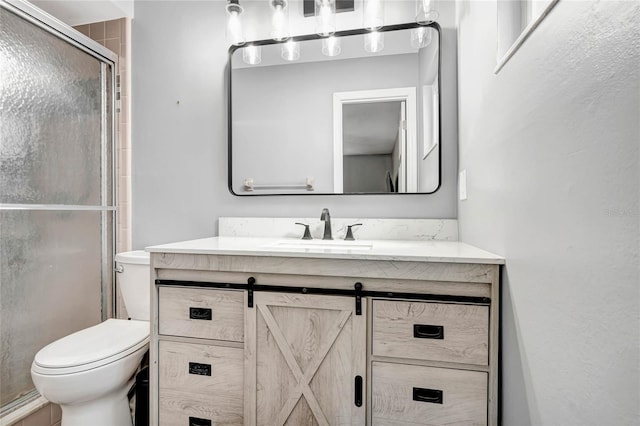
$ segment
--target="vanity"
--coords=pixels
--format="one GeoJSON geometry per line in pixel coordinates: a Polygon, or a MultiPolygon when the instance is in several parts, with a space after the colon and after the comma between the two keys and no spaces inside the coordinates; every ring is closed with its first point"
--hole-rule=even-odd
{"type": "Polygon", "coordinates": [[[152,335],[150,355],[151,424],[196,426],[215,425],[365,425],[450,424],[497,425],[498,408],[499,266],[505,262],[501,257],[456,241],[412,240],[309,240],[271,237],[221,236],[146,248],[151,252],[152,335]]]}

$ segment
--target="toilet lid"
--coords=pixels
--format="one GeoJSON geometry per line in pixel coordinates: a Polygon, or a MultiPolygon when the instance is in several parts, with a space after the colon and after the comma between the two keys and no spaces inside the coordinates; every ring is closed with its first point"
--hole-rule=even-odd
{"type": "Polygon", "coordinates": [[[150,328],[149,322],[145,321],[109,319],[100,324],[84,329],[60,339],[46,346],[35,355],[34,364],[46,368],[61,368],[76,367],[88,364],[94,364],[102,360],[106,360],[124,352],[128,352],[132,348],[146,344],[149,336],[150,328]]]}

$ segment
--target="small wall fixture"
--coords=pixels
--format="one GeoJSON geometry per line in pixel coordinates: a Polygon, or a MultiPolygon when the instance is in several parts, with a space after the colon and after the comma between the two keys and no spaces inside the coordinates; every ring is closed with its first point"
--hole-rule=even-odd
{"type": "Polygon", "coordinates": [[[431,22],[435,22],[439,16],[437,0],[416,0],[416,22],[423,25],[431,22]]]}
{"type": "Polygon", "coordinates": [[[272,16],[272,30],[271,35],[274,40],[279,41],[286,40],[289,36],[289,9],[287,0],[271,0],[272,16]]]}
{"type": "Polygon", "coordinates": [[[238,0],[228,0],[226,8],[227,19],[226,32],[226,38],[228,43],[238,46],[245,44],[245,40],[243,32],[241,14],[242,16],[243,9],[240,5],[238,0]]]}

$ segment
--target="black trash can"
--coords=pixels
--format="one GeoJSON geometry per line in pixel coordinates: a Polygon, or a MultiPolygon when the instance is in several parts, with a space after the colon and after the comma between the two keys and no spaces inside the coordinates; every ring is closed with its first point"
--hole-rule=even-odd
{"type": "Polygon", "coordinates": [[[135,426],[149,426],[149,370],[148,366],[145,366],[137,373],[136,378],[135,394],[136,398],[135,407],[135,426]]]}

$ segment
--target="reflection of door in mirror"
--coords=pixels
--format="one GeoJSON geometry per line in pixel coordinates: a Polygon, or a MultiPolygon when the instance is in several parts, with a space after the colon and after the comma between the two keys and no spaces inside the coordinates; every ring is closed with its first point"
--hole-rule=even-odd
{"type": "Polygon", "coordinates": [[[347,104],[343,106],[343,191],[347,193],[359,193],[404,192],[406,185],[406,176],[404,164],[404,153],[406,149],[406,131],[405,127],[406,101],[389,101],[387,102],[368,102],[347,104]]]}
{"type": "Polygon", "coordinates": [[[334,93],[334,193],[370,193],[415,192],[417,187],[417,164],[415,160],[417,147],[416,102],[416,87],[334,93]]]}

